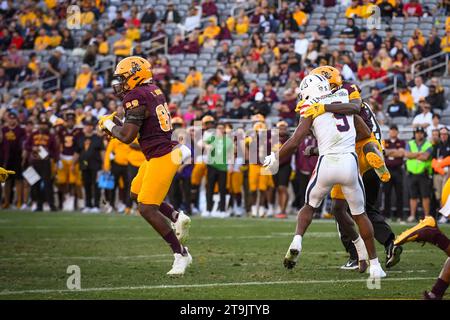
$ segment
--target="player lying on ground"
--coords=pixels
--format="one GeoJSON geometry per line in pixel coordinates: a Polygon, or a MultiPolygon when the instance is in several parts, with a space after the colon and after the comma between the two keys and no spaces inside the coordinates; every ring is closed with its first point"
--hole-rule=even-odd
{"type": "Polygon", "coordinates": [[[114,114],[101,117],[98,126],[107,133],[125,143],[131,144],[139,134],[138,142],[147,160],[140,166],[137,176],[133,179],[131,187],[131,198],[137,200],[140,214],[161,236],[170,246],[174,254],[174,263],[168,275],[182,275],[193,260],[187,249],[182,244],[187,236],[190,223],[190,218],[183,213],[175,211],[171,206],[163,201],[166,196],[173,179],[178,169],[184,160],[190,158],[190,149],[171,140],[172,128],[170,113],[167,109],[167,103],[164,95],[160,88],[153,83],[151,65],[147,60],[137,56],[133,56],[121,60],[116,67],[112,83],[115,94],[123,100],[123,106],[125,110],[125,120],[122,126],[114,114]],[[177,234],[173,230],[170,221],[174,222],[177,234]]]}
{"type": "MultiPolygon", "coordinates": [[[[427,242],[433,244],[442,250],[450,257],[450,241],[439,229],[434,218],[432,217],[427,217],[413,228],[408,229],[398,236],[394,244],[399,245],[408,242],[427,242]]],[[[450,283],[450,258],[447,259],[443,268],[435,284],[430,292],[424,291],[424,299],[431,299],[435,300],[442,299],[443,296],[450,283]]],[[[446,217],[450,216],[450,179],[448,179],[442,191],[441,200],[441,209],[438,211],[446,217]]],[[[432,166],[435,171],[441,174],[445,174],[444,167],[445,167],[450,165],[450,157],[447,157],[441,160],[433,160],[432,166]]]]}
{"type": "MultiPolygon", "coordinates": [[[[277,163],[279,158],[284,158],[294,153],[298,146],[311,129],[316,137],[319,147],[319,159],[312,177],[308,185],[305,200],[305,204],[297,216],[297,227],[295,235],[284,260],[284,265],[288,268],[293,268],[298,260],[302,245],[302,238],[311,222],[315,208],[319,207],[324,197],[330,192],[333,185],[340,184],[348,201],[353,218],[358,225],[363,241],[359,238],[355,239],[355,244],[361,257],[361,261],[366,260],[367,251],[370,262],[370,276],[378,278],[386,276],[379,263],[376,252],[373,235],[373,227],[364,211],[364,189],[357,168],[358,164],[355,152],[355,143],[356,133],[354,121],[360,121],[358,116],[339,114],[333,114],[333,105],[329,104],[327,112],[315,118],[311,117],[302,117],[292,137],[287,140],[277,155],[273,153],[265,159],[265,164],[269,169],[277,163]],[[367,249],[365,253],[364,244],[367,249]]],[[[300,85],[300,94],[302,99],[309,100],[329,96],[331,92],[328,81],[325,77],[318,75],[309,75],[303,79],[300,85]]],[[[359,112],[358,107],[353,105],[352,115],[359,112]]],[[[324,108],[323,106],[313,105],[312,107],[324,108]]]]}
{"type": "Polygon", "coordinates": [[[414,241],[417,242],[428,242],[438,247],[446,253],[448,257],[440,274],[435,284],[430,292],[426,291],[424,293],[424,299],[429,300],[441,300],[449,285],[450,281],[450,240],[440,231],[434,218],[430,216],[428,216],[418,224],[412,228],[408,229],[398,236],[395,242],[396,245],[400,245],[405,243],[414,241]]]}
{"type": "MultiPolygon", "coordinates": [[[[354,104],[360,108],[359,115],[364,121],[365,124],[372,132],[369,137],[357,137],[355,149],[358,157],[358,164],[360,173],[363,178],[363,182],[366,192],[366,212],[374,228],[375,238],[385,247],[386,257],[385,265],[388,268],[392,267],[400,261],[400,256],[402,252],[402,247],[393,245],[395,237],[391,227],[387,224],[383,216],[379,211],[376,204],[378,198],[380,187],[380,182],[375,179],[373,172],[375,172],[381,180],[385,182],[390,179],[390,174],[384,162],[381,144],[381,129],[371,109],[370,105],[362,100],[358,86],[347,81],[343,81],[339,71],[335,68],[330,66],[322,66],[312,70],[310,74],[319,74],[324,76],[329,80],[333,95],[334,94],[344,98],[347,104],[337,103],[335,107],[342,113],[348,112],[346,106],[354,104]]],[[[343,213],[348,211],[348,205],[346,201],[340,185],[337,185],[332,188],[331,195],[332,201],[331,208],[331,212],[336,218],[340,233],[341,240],[346,250],[350,255],[348,262],[341,267],[343,269],[356,269],[358,266],[356,250],[351,241],[351,236],[347,233],[347,229],[342,227],[343,221],[339,221],[339,217],[345,217],[343,213]]],[[[324,112],[328,106],[326,103],[323,108],[310,109],[311,115],[313,112],[315,117],[324,112]]],[[[301,101],[297,107],[299,109],[303,106],[301,101]]],[[[358,132],[358,123],[355,123],[358,132]]]]}

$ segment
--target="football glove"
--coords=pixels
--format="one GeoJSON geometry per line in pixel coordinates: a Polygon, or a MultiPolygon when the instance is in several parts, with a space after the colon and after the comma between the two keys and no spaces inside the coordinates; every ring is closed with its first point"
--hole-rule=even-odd
{"type": "Polygon", "coordinates": [[[115,117],[117,112],[113,112],[113,113],[109,115],[105,115],[100,117],[98,122],[98,126],[101,130],[106,131],[107,131],[104,125],[107,120],[109,120],[114,121],[114,117],[115,117]]]}
{"type": "Polygon", "coordinates": [[[15,174],[15,171],[9,170],[3,169],[5,168],[0,167],[0,183],[5,182],[7,179],[9,175],[15,174]]]}
{"type": "Polygon", "coordinates": [[[325,113],[325,105],[321,103],[316,103],[309,106],[305,107],[300,110],[300,116],[306,118],[311,117],[314,119],[319,116],[325,113]]]}
{"type": "Polygon", "coordinates": [[[268,156],[266,156],[264,161],[263,166],[269,169],[277,162],[277,160],[274,152],[270,152],[272,153],[268,156]]]}

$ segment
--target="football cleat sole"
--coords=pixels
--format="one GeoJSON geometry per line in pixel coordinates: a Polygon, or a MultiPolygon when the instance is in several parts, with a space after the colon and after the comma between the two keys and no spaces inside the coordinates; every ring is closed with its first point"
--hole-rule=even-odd
{"type": "Polygon", "coordinates": [[[388,182],[391,178],[390,172],[387,168],[385,163],[382,157],[373,152],[368,152],[366,155],[366,159],[369,164],[375,171],[378,176],[382,182],[388,182]]]}
{"type": "Polygon", "coordinates": [[[425,233],[428,231],[436,232],[438,230],[437,226],[436,221],[433,217],[429,216],[422,220],[415,226],[411,228],[406,230],[398,236],[394,242],[394,245],[400,245],[408,242],[417,241],[426,241],[421,237],[421,233],[425,233]]]}
{"type": "Polygon", "coordinates": [[[293,269],[296,265],[298,257],[299,257],[300,251],[296,249],[289,249],[287,253],[283,262],[284,266],[288,269],[293,269]]]}

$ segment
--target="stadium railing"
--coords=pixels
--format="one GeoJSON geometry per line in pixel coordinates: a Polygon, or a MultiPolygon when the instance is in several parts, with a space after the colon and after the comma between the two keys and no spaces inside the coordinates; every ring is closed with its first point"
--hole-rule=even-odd
{"type": "Polygon", "coordinates": [[[415,62],[411,65],[411,73],[413,77],[421,75],[440,68],[445,67],[444,74],[443,74],[446,78],[448,75],[448,67],[446,67],[449,63],[449,53],[445,52],[440,52],[438,53],[430,56],[415,62]],[[417,67],[426,63],[431,62],[429,61],[434,60],[441,61],[435,64],[434,64],[429,67],[419,71],[419,70],[416,71],[417,67]],[[441,58],[444,57],[444,59],[441,58]]]}

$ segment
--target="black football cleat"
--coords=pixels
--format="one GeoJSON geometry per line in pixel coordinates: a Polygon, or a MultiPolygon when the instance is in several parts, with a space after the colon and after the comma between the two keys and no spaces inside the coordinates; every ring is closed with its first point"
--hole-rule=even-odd
{"type": "Polygon", "coordinates": [[[340,269],[345,270],[354,270],[359,269],[358,259],[349,259],[344,265],[340,267],[340,269]]]}
{"type": "Polygon", "coordinates": [[[398,246],[394,245],[394,242],[391,242],[386,248],[386,260],[385,264],[386,268],[390,268],[394,266],[399,262],[400,262],[400,257],[403,250],[401,246],[398,246]]]}

